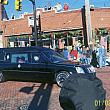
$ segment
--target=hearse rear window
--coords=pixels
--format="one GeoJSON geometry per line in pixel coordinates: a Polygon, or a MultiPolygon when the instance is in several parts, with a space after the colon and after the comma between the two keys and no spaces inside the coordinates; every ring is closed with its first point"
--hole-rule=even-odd
{"type": "Polygon", "coordinates": [[[26,53],[23,53],[19,54],[11,54],[11,63],[28,63],[28,54],[26,53]]]}

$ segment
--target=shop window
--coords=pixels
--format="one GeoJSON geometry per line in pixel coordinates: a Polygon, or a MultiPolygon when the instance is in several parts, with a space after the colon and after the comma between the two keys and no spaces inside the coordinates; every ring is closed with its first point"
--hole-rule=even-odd
{"type": "Polygon", "coordinates": [[[19,46],[19,42],[14,42],[14,47],[18,47],[19,46]]]}
{"type": "Polygon", "coordinates": [[[35,41],[31,41],[31,46],[35,46],[35,41]]]}
{"type": "Polygon", "coordinates": [[[10,47],[14,47],[14,42],[10,42],[9,45],[10,43],[10,47]]]}

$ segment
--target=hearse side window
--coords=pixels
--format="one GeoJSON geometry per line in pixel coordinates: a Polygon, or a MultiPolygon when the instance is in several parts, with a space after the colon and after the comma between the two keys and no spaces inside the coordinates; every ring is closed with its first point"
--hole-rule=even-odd
{"type": "Polygon", "coordinates": [[[27,53],[15,54],[12,53],[11,56],[11,63],[28,63],[28,54],[27,53]]]}
{"type": "Polygon", "coordinates": [[[43,52],[50,60],[51,58],[51,56],[50,52],[45,52],[47,51],[43,52]]]}
{"type": "Polygon", "coordinates": [[[31,54],[32,62],[33,63],[44,63],[45,62],[44,58],[41,53],[33,53],[31,54]]]}
{"type": "Polygon", "coordinates": [[[8,53],[6,56],[7,61],[8,60],[9,60],[10,57],[8,53]]]}
{"type": "Polygon", "coordinates": [[[5,53],[4,57],[4,61],[8,63],[10,62],[10,53],[5,53]]]}
{"type": "Polygon", "coordinates": [[[50,54],[49,52],[44,52],[47,57],[54,63],[66,61],[68,60],[64,58],[63,55],[60,54],[56,52],[50,54]]]}
{"type": "Polygon", "coordinates": [[[4,59],[4,54],[2,53],[0,53],[0,61],[3,61],[4,59]]]}

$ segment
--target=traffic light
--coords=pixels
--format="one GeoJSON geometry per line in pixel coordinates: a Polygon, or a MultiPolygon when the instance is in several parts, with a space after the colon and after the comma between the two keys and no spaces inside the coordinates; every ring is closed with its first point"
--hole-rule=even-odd
{"type": "Polygon", "coordinates": [[[3,4],[6,5],[8,4],[8,0],[3,0],[3,4]]]}
{"type": "Polygon", "coordinates": [[[2,1],[4,0],[0,0],[0,3],[4,2],[2,1]]]}
{"type": "Polygon", "coordinates": [[[15,0],[15,10],[20,11],[22,10],[22,0],[15,0]]]}
{"type": "Polygon", "coordinates": [[[6,5],[8,4],[8,0],[0,0],[0,3],[6,5]]]}

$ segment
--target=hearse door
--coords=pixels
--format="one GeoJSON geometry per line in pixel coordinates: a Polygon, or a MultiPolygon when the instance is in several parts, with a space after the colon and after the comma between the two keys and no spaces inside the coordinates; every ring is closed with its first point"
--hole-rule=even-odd
{"type": "Polygon", "coordinates": [[[23,53],[17,52],[19,53],[15,52],[17,53],[10,53],[10,63],[7,63],[7,71],[9,79],[20,80],[26,80],[27,77],[28,79],[28,74],[26,74],[26,70],[25,67],[26,65],[28,69],[29,61],[29,56],[27,52],[25,53],[24,51],[23,53]]]}
{"type": "Polygon", "coordinates": [[[28,68],[27,69],[29,72],[30,70],[30,78],[31,78],[35,81],[40,81],[40,82],[44,80],[45,80],[46,76],[45,72],[46,74],[46,68],[45,57],[41,54],[43,53],[37,52],[33,52],[31,53],[30,54],[31,63],[30,63],[28,68]]]}
{"type": "Polygon", "coordinates": [[[33,52],[34,53],[30,52],[29,53],[25,53],[17,56],[20,57],[25,57],[25,62],[24,62],[20,60],[17,64],[19,65],[17,65],[17,69],[19,73],[20,76],[21,74],[22,80],[31,81],[35,81],[40,80],[41,82],[41,79],[45,78],[45,63],[42,62],[44,62],[44,58],[43,60],[42,57],[41,53],[39,53],[35,52],[37,53],[33,52]]]}
{"type": "Polygon", "coordinates": [[[3,71],[7,79],[12,80],[23,80],[24,78],[24,74],[22,70],[21,72],[22,66],[23,62],[24,64],[23,60],[27,60],[28,62],[28,54],[22,53],[6,53],[5,58],[5,60],[4,64],[5,62],[4,66],[5,64],[3,71]]]}
{"type": "Polygon", "coordinates": [[[21,69],[20,70],[24,69],[23,70],[23,73],[25,73],[25,78],[29,81],[40,81],[40,82],[44,80],[45,80],[46,76],[45,72],[46,74],[46,65],[44,56],[42,56],[42,53],[36,52],[31,52],[27,54],[29,54],[29,63],[23,63],[19,65],[21,69]]]}

